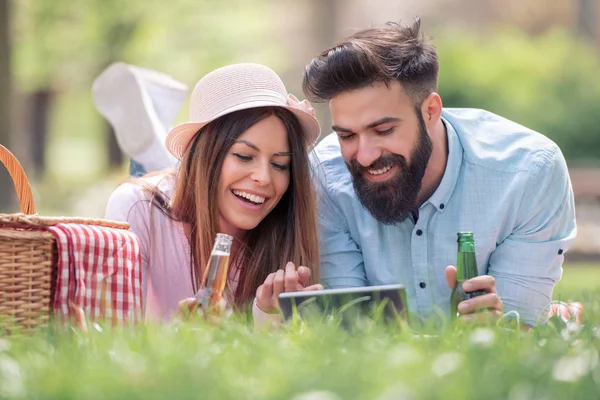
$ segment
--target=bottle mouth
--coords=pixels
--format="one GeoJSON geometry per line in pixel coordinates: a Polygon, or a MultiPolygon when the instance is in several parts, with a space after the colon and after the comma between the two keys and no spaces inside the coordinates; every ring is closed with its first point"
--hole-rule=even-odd
{"type": "Polygon", "coordinates": [[[473,232],[458,232],[457,235],[457,242],[469,242],[474,241],[474,237],[473,232]]]}
{"type": "Polygon", "coordinates": [[[222,233],[217,233],[216,237],[217,241],[228,243],[230,243],[233,241],[233,237],[230,235],[222,233]]]}

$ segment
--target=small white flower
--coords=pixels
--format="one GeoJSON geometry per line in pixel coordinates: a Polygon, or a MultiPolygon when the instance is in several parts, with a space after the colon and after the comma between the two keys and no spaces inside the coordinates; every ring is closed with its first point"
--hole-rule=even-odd
{"type": "Polygon", "coordinates": [[[402,344],[390,350],[389,354],[388,359],[391,365],[396,366],[409,364],[413,364],[417,362],[421,359],[421,355],[415,348],[411,346],[406,344],[402,344]]]}
{"type": "Polygon", "coordinates": [[[576,382],[595,368],[598,363],[598,352],[594,349],[588,349],[576,354],[563,357],[556,362],[553,369],[553,378],[558,381],[567,382],[576,382]]]}
{"type": "Polygon", "coordinates": [[[390,387],[385,389],[383,393],[376,400],[413,400],[418,398],[414,392],[407,386],[401,383],[397,383],[390,387]]]}
{"type": "Polygon", "coordinates": [[[469,338],[471,343],[483,347],[490,347],[495,341],[496,337],[495,332],[488,328],[476,328],[471,334],[469,338]]]}
{"type": "Polygon", "coordinates": [[[25,393],[25,387],[24,387],[19,364],[13,359],[7,356],[2,356],[0,359],[0,397],[24,397],[25,393]]]}
{"type": "Polygon", "coordinates": [[[438,356],[434,361],[432,365],[432,372],[436,375],[440,377],[451,373],[458,369],[461,362],[461,358],[460,354],[455,352],[445,353],[438,356]]]}
{"type": "Polygon", "coordinates": [[[292,400],[342,400],[342,398],[336,394],[332,392],[328,391],[312,391],[308,392],[302,393],[292,398],[292,400]]]}
{"type": "Polygon", "coordinates": [[[10,350],[11,346],[11,342],[6,339],[1,339],[0,337],[0,352],[6,351],[10,350]]]}

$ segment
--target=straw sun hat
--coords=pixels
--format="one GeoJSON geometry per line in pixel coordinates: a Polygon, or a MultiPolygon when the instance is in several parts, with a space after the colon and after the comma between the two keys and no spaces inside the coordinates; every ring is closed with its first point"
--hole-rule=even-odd
{"type": "Polygon", "coordinates": [[[232,112],[256,107],[275,106],[287,109],[297,117],[307,135],[310,144],[315,143],[320,134],[320,126],[314,115],[314,111],[306,101],[299,102],[293,95],[288,93],[281,79],[274,71],[263,65],[247,64],[235,64],[220,68],[211,72],[202,78],[196,85],[191,95],[190,102],[190,121],[176,126],[168,134],[166,140],[166,147],[176,158],[181,160],[186,149],[197,132],[210,122],[222,116],[232,112]]]}

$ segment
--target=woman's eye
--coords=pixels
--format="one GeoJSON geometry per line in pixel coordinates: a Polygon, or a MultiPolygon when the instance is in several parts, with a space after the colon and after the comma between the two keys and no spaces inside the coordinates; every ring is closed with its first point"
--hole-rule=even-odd
{"type": "Polygon", "coordinates": [[[289,169],[288,165],[285,165],[276,163],[272,163],[273,167],[278,170],[283,171],[285,171],[289,169]]]}
{"type": "Polygon", "coordinates": [[[237,153],[233,153],[234,155],[235,156],[242,161],[247,162],[251,161],[252,159],[252,157],[250,156],[237,153]]]}

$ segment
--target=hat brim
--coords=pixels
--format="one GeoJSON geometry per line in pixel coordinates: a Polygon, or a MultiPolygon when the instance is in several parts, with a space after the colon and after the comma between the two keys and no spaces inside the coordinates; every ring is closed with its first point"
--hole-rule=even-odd
{"type": "Polygon", "coordinates": [[[171,129],[166,138],[166,147],[177,159],[181,160],[190,143],[198,131],[209,123],[222,116],[239,110],[263,107],[279,107],[284,108],[292,112],[298,119],[306,135],[308,142],[307,144],[309,148],[314,145],[320,135],[320,126],[317,119],[302,109],[287,105],[273,104],[273,101],[255,101],[244,103],[227,109],[216,115],[211,120],[205,121],[200,121],[188,122],[180,124],[171,129]]]}

